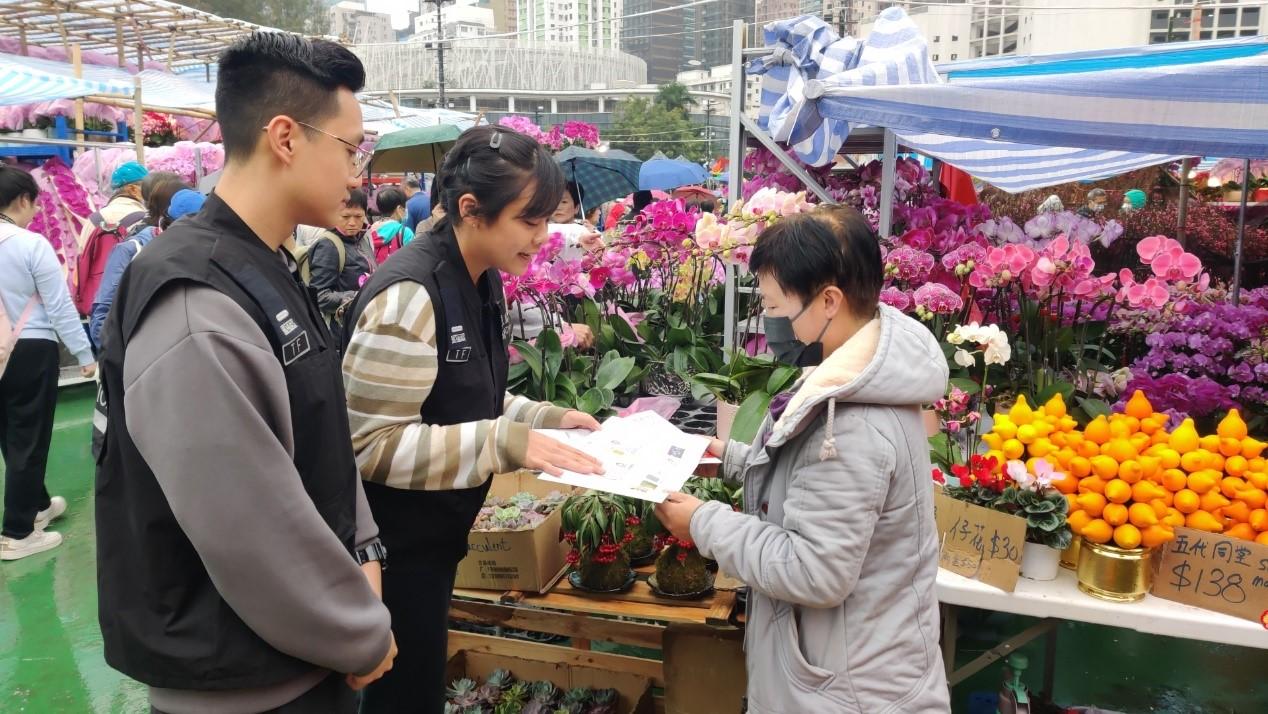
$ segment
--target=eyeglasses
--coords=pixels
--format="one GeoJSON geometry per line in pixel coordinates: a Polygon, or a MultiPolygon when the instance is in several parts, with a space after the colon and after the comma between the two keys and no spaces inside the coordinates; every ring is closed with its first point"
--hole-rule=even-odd
{"type": "MultiPolygon", "coordinates": [[[[373,158],[373,154],[338,136],[302,121],[295,121],[299,125],[334,139],[351,149],[352,153],[349,157],[354,176],[359,177],[365,172],[373,158]]],[[[266,132],[269,127],[263,127],[266,132]]]]}

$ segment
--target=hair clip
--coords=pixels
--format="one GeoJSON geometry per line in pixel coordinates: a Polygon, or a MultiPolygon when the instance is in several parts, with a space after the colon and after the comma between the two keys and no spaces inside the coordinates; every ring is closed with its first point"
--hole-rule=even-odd
{"type": "Polygon", "coordinates": [[[501,142],[502,132],[495,130],[491,136],[489,144],[490,148],[495,150],[499,149],[501,142]]]}

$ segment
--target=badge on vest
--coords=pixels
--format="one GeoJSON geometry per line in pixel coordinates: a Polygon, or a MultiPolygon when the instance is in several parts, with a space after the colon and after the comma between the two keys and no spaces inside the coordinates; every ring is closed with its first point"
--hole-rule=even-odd
{"type": "Polygon", "coordinates": [[[468,361],[472,352],[472,347],[466,346],[467,340],[465,334],[465,329],[461,324],[450,328],[449,344],[450,346],[446,354],[445,361],[449,363],[464,363],[468,361]]]}
{"type": "Polygon", "coordinates": [[[288,366],[311,351],[310,341],[306,331],[301,331],[295,338],[283,345],[282,349],[283,361],[284,366],[288,366]]]}

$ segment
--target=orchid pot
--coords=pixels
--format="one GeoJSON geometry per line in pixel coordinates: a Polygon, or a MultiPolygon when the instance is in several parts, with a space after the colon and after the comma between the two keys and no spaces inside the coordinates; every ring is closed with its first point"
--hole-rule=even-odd
{"type": "Polygon", "coordinates": [[[1021,566],[1021,576],[1030,579],[1040,581],[1047,581],[1054,580],[1059,573],[1062,554],[1061,550],[1037,543],[1027,542],[1023,548],[1021,566]]]}

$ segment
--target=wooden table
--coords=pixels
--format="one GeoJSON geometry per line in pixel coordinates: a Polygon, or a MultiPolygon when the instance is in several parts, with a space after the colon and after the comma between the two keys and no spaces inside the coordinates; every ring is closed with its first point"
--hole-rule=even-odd
{"type": "Polygon", "coordinates": [[[666,692],[660,704],[671,714],[713,714],[739,712],[745,685],[741,630],[735,626],[736,591],[737,582],[720,575],[714,595],[699,602],[663,601],[652,594],[645,580],[652,568],[639,568],[639,579],[629,592],[617,595],[594,595],[577,592],[564,580],[545,594],[462,589],[454,590],[449,617],[459,621],[561,635],[571,639],[571,648],[454,631],[450,633],[450,651],[464,648],[635,672],[646,676],[666,692]],[[661,659],[593,652],[590,645],[597,641],[661,651],[661,659]]]}

